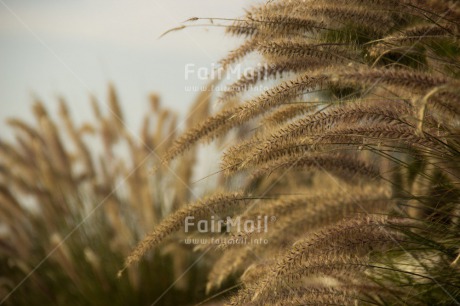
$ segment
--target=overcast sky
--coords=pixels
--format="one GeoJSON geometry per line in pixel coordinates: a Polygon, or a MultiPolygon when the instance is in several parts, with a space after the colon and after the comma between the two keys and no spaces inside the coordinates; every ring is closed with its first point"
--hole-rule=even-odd
{"type": "MultiPolygon", "coordinates": [[[[227,0],[141,0],[134,1],[100,0],[41,0],[0,0],[0,121],[4,121],[6,117],[17,116],[30,119],[30,107],[34,93],[55,110],[57,95],[63,95],[70,103],[73,114],[78,119],[89,117],[88,97],[90,92],[103,101],[108,81],[113,81],[120,95],[129,126],[137,129],[138,119],[147,107],[146,97],[152,91],[160,94],[163,102],[179,110],[187,108],[194,97],[194,93],[186,92],[184,86],[204,83],[194,78],[184,80],[184,66],[189,63],[209,67],[238,44],[239,40],[225,36],[221,28],[192,28],[172,33],[163,38],[157,39],[164,31],[177,26],[190,17],[238,17],[244,14],[244,8],[261,1],[227,0]]],[[[3,122],[0,126],[2,134],[7,131],[3,122]]]]}

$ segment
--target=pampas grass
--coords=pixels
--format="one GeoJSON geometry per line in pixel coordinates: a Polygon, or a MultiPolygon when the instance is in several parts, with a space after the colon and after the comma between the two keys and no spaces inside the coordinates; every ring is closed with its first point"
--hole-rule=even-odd
{"type": "MultiPolygon", "coordinates": [[[[40,102],[33,107],[39,130],[20,120],[10,122],[18,134],[16,144],[0,141],[1,171],[2,220],[10,232],[2,250],[13,258],[2,262],[12,279],[28,273],[36,262],[33,229],[39,229],[41,255],[56,247],[49,273],[64,272],[50,278],[71,280],[74,292],[100,293],[107,289],[129,288],[130,304],[144,299],[143,290],[164,289],[165,284],[178,284],[171,279],[155,282],[146,276],[167,258],[174,263],[167,268],[179,275],[184,264],[192,264],[194,282],[180,283],[164,303],[181,303],[179,290],[190,297],[196,288],[204,289],[216,303],[234,305],[452,305],[460,303],[459,245],[460,153],[459,127],[460,9],[457,2],[446,0],[390,0],[312,1],[269,1],[251,8],[239,19],[226,19],[192,18],[173,31],[193,26],[196,20],[209,20],[212,26],[225,26],[228,34],[242,37],[243,43],[221,60],[222,71],[227,71],[255,54],[261,62],[249,64],[253,72],[235,80],[216,99],[216,110],[212,111],[209,89],[222,80],[213,80],[194,106],[198,114],[190,119],[180,135],[174,136],[175,117],[152,97],[153,114],[159,124],[153,135],[149,128],[150,116],[145,118],[141,134],[143,146],[137,142],[118,121],[124,117],[112,87],[109,94],[110,115],[105,117],[93,102],[98,125],[75,126],[63,102],[60,111],[67,134],[65,138],[40,102]],[[210,175],[220,187],[195,198],[189,188],[179,184],[167,185],[167,181],[191,183],[198,144],[214,142],[221,153],[221,171],[210,175]],[[68,244],[62,230],[79,223],[85,214],[129,172],[126,191],[110,193],[96,223],[86,223],[79,238],[68,244]],[[184,231],[187,216],[203,221],[226,220],[225,228],[215,232],[184,231]],[[102,136],[103,155],[96,159],[82,139],[89,132],[102,136]],[[252,221],[262,216],[271,222],[267,226],[253,223],[244,229],[232,228],[233,220],[252,221]],[[81,278],[81,267],[87,268],[104,286],[88,286],[81,278]],[[39,205],[38,219],[22,205],[24,195],[31,196],[39,205]],[[127,144],[133,164],[127,165],[114,148],[120,142],[127,144]],[[251,95],[248,89],[269,79],[268,90],[251,95]],[[207,278],[191,260],[206,258],[207,278]],[[195,239],[203,244],[193,245],[195,252],[183,239],[195,239]],[[152,158],[149,148],[154,148],[159,158],[152,158]],[[111,254],[113,262],[104,262],[105,254],[111,254]],[[68,150],[66,140],[73,143],[74,151],[68,150]],[[177,171],[178,177],[171,179],[170,170],[177,171]],[[132,168],[147,161],[146,167],[132,168]],[[170,194],[174,199],[165,204],[170,194]],[[85,258],[84,265],[76,259],[85,258]],[[119,268],[119,280],[114,279],[119,268]]],[[[42,292],[49,298],[49,279],[32,274],[36,282],[25,288],[42,292]]],[[[67,301],[76,295],[69,294],[61,299],[67,301]]]]}
{"type": "MultiPolygon", "coordinates": [[[[232,245],[226,241],[215,249],[219,258],[211,271],[207,288],[209,292],[232,283],[239,288],[227,302],[231,305],[321,305],[325,304],[402,305],[459,304],[458,236],[459,175],[458,104],[459,49],[458,40],[459,8],[456,2],[444,0],[422,1],[300,1],[273,1],[250,8],[244,16],[227,25],[228,34],[244,37],[243,44],[222,60],[222,69],[228,70],[250,54],[257,54],[261,61],[252,73],[232,82],[218,99],[225,107],[179,137],[163,158],[164,163],[169,163],[202,141],[221,139],[227,144],[223,150],[221,168],[229,184],[253,199],[244,211],[236,210],[234,214],[248,220],[262,214],[276,215],[276,221],[267,234],[252,230],[221,235],[239,241],[262,237],[270,241],[265,245],[232,245]],[[273,81],[269,89],[254,96],[245,95],[250,87],[264,82],[269,76],[273,81]],[[411,289],[400,293],[400,286],[406,286],[411,289]]],[[[221,207],[217,205],[212,207],[218,215],[221,207]]]]}

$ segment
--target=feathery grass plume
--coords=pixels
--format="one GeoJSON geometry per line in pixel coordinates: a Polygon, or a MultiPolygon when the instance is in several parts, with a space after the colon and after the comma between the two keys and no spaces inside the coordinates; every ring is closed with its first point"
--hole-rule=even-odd
{"type": "Polygon", "coordinates": [[[240,60],[247,55],[255,50],[257,45],[257,39],[253,39],[246,42],[241,46],[229,53],[229,55],[225,58],[220,61],[220,64],[223,69],[227,69],[230,65],[240,60]]]}
{"type": "Polygon", "coordinates": [[[325,23],[320,20],[311,19],[298,16],[288,16],[280,14],[275,13],[268,15],[252,16],[252,18],[249,22],[260,32],[265,33],[275,33],[278,35],[282,34],[293,35],[297,35],[302,36],[309,32],[316,32],[325,29],[325,23]]]}
{"type": "Polygon", "coordinates": [[[366,188],[347,188],[346,193],[342,190],[334,192],[318,191],[311,195],[284,196],[271,201],[267,201],[248,210],[241,215],[242,220],[249,220],[254,219],[259,215],[277,216],[276,221],[271,225],[268,233],[257,232],[257,228],[252,232],[236,232],[227,240],[244,240],[262,238],[269,241],[269,245],[249,245],[223,242],[220,246],[224,253],[213,267],[208,277],[207,289],[218,288],[230,276],[243,271],[250,266],[254,259],[263,260],[269,260],[282,251],[285,246],[299,238],[305,233],[313,231],[326,225],[340,220],[346,217],[353,217],[357,214],[378,213],[390,212],[394,204],[391,202],[388,188],[369,186],[366,188]]]}
{"type": "Polygon", "coordinates": [[[317,170],[330,172],[346,181],[348,180],[352,181],[358,179],[358,177],[372,180],[380,177],[378,170],[371,166],[355,158],[346,155],[328,154],[310,154],[312,155],[302,156],[290,155],[280,159],[275,160],[259,167],[253,174],[253,177],[258,177],[273,173],[275,171],[282,171],[289,170],[293,171],[298,170],[317,170]]]}
{"type": "Polygon", "coordinates": [[[165,163],[173,159],[185,151],[198,141],[205,138],[212,139],[225,133],[232,128],[262,114],[270,109],[287,103],[313,86],[321,86],[323,78],[310,78],[307,76],[303,76],[295,80],[285,82],[267,91],[262,95],[243,104],[229,109],[224,109],[219,113],[209,118],[197,126],[184,133],[174,144],[164,159],[165,163]]]}
{"type": "Polygon", "coordinates": [[[268,43],[259,44],[258,49],[261,54],[266,55],[280,57],[285,57],[289,59],[296,58],[296,59],[311,58],[323,62],[321,63],[327,62],[332,63],[336,62],[345,63],[353,62],[357,55],[352,54],[352,45],[341,44],[337,43],[323,44],[318,44],[306,43],[299,38],[298,41],[286,40],[275,41],[268,43]]]}
{"type": "Polygon", "coordinates": [[[216,260],[207,277],[206,291],[208,294],[216,289],[220,288],[225,281],[232,275],[237,271],[249,261],[254,260],[254,255],[249,252],[237,248],[233,249],[227,250],[216,260]]]}
{"type": "MultiPolygon", "coordinates": [[[[354,290],[336,288],[338,289],[326,288],[320,286],[313,288],[307,288],[291,287],[284,289],[278,289],[276,298],[268,298],[264,301],[265,305],[339,305],[352,305],[364,299],[358,297],[354,290]]],[[[229,303],[229,305],[241,305],[241,300],[236,303],[229,303]]],[[[247,305],[260,305],[256,303],[248,301],[247,305]]]]}
{"type": "Polygon", "coordinates": [[[406,45],[411,48],[423,46],[421,47],[434,47],[437,42],[447,41],[452,38],[449,33],[453,27],[449,25],[441,27],[430,24],[419,24],[402,30],[400,30],[377,41],[375,41],[369,51],[372,56],[376,57],[384,53],[400,47],[406,45]]]}
{"type": "Polygon", "coordinates": [[[300,304],[331,304],[421,305],[458,303],[460,272],[452,267],[458,257],[458,206],[460,202],[458,161],[460,154],[459,125],[460,119],[458,86],[460,73],[460,45],[458,40],[459,8],[457,2],[445,0],[420,1],[416,0],[293,1],[272,1],[250,8],[245,15],[228,26],[228,33],[245,38],[243,44],[222,61],[224,67],[237,63],[250,52],[259,55],[264,66],[254,64],[254,72],[237,80],[219,98],[229,104],[184,132],[163,157],[165,163],[180,156],[201,140],[218,140],[223,152],[221,169],[231,190],[242,189],[241,197],[267,199],[260,203],[256,200],[234,216],[248,221],[259,215],[272,215],[277,218],[268,233],[260,233],[258,225],[247,231],[232,231],[219,236],[227,239],[217,247],[217,259],[208,278],[207,291],[236,284],[237,289],[229,303],[233,305],[300,304]],[[268,245],[231,244],[231,240],[240,242],[259,238],[268,239],[268,245]],[[249,90],[252,85],[262,84],[268,78],[272,81],[264,83],[269,89],[254,96],[249,90]],[[394,290],[399,286],[410,287],[413,291],[402,297],[394,290]],[[374,216],[362,217],[367,211],[374,216]]]}
{"type": "Polygon", "coordinates": [[[426,93],[427,89],[437,86],[444,85],[449,83],[458,84],[458,80],[451,79],[445,76],[438,75],[406,69],[373,69],[366,68],[362,69],[350,69],[350,71],[331,73],[331,77],[333,81],[342,83],[351,86],[362,85],[385,85],[394,88],[400,88],[415,94],[419,94],[426,93]]]}
{"type": "Polygon", "coordinates": [[[395,70],[388,69],[384,71],[376,69],[365,69],[353,71],[349,73],[328,73],[320,72],[301,75],[297,78],[283,83],[265,92],[260,96],[232,109],[227,109],[210,118],[196,127],[187,132],[179,138],[166,156],[164,160],[166,162],[173,159],[186,150],[197,141],[206,137],[211,139],[220,135],[239,124],[259,116],[271,109],[287,103],[296,97],[300,95],[313,90],[317,87],[321,88],[328,79],[336,83],[341,82],[353,86],[357,84],[364,84],[375,85],[375,83],[389,85],[398,88],[411,88],[413,91],[416,87],[421,92],[425,91],[429,87],[442,85],[448,82],[447,78],[440,77],[436,77],[421,73],[395,70]]]}
{"type": "Polygon", "coordinates": [[[385,125],[376,125],[368,128],[345,128],[329,131],[323,135],[318,136],[314,141],[314,143],[325,143],[351,145],[365,145],[363,144],[394,147],[396,143],[396,148],[404,150],[403,144],[412,147],[419,148],[425,152],[447,156],[449,155],[449,148],[442,140],[438,139],[433,135],[426,133],[421,136],[416,135],[416,129],[398,125],[391,126],[385,125]]]}
{"type": "Polygon", "coordinates": [[[369,216],[362,218],[357,218],[334,225],[321,235],[315,234],[312,236],[296,242],[284,258],[283,257],[274,269],[274,273],[279,276],[287,274],[293,269],[298,266],[302,266],[302,261],[307,260],[311,257],[310,253],[320,252],[327,250],[338,253],[342,255],[347,252],[355,255],[368,253],[370,249],[374,249],[378,247],[378,243],[395,243],[396,239],[389,229],[384,227],[387,222],[385,217],[377,216],[369,216]]]}
{"type": "Polygon", "coordinates": [[[352,102],[332,107],[323,111],[313,112],[310,114],[306,114],[302,117],[276,130],[276,132],[269,136],[267,141],[263,145],[263,150],[269,150],[272,145],[285,141],[297,138],[337,129],[343,126],[367,126],[377,124],[394,125],[398,124],[411,126],[410,121],[411,112],[409,108],[400,102],[374,101],[369,103],[361,102],[352,102]]]}
{"type": "Polygon", "coordinates": [[[328,274],[336,272],[344,268],[348,270],[343,272],[354,274],[353,269],[355,266],[358,271],[366,266],[366,256],[370,251],[386,244],[395,245],[398,241],[396,236],[383,227],[385,223],[385,219],[381,217],[368,217],[360,219],[353,220],[340,224],[335,225],[323,234],[313,236],[296,242],[292,248],[279,258],[276,265],[268,271],[266,276],[260,280],[254,288],[252,301],[268,301],[279,298],[276,293],[271,297],[270,291],[274,288],[283,287],[299,278],[317,274],[328,274]],[[314,256],[319,253],[323,256],[314,256]],[[362,255],[364,258],[360,259],[362,255]]]}
{"type": "MultiPolygon", "coordinates": [[[[246,212],[251,215],[260,213],[279,216],[290,215],[295,211],[302,210],[307,214],[310,212],[311,219],[315,214],[319,218],[325,218],[328,214],[327,209],[331,214],[340,214],[340,217],[346,217],[357,212],[381,212],[391,209],[391,206],[386,204],[391,204],[391,196],[389,188],[383,185],[368,185],[363,187],[361,186],[357,187],[343,186],[347,189],[332,190],[323,188],[317,188],[317,190],[308,190],[307,194],[284,196],[272,201],[261,204],[256,209],[246,212]],[[378,206],[390,206],[386,207],[378,208],[378,206]]],[[[304,225],[312,228],[322,226],[315,224],[314,219],[310,223],[304,225]]]]}
{"type": "Polygon", "coordinates": [[[138,245],[126,259],[124,267],[119,273],[119,276],[121,276],[122,271],[140,260],[144,256],[146,252],[158,245],[167,236],[183,227],[187,217],[192,216],[196,218],[201,218],[208,215],[213,215],[218,213],[231,206],[240,205],[249,199],[244,197],[239,193],[233,193],[231,194],[219,194],[211,196],[196,203],[188,205],[180,209],[169,216],[158,225],[153,232],[146,236],[138,245]]]}
{"type": "Polygon", "coordinates": [[[314,59],[304,59],[302,58],[293,60],[291,59],[285,59],[278,61],[275,63],[261,65],[254,70],[246,74],[232,84],[228,86],[226,90],[223,92],[219,98],[221,102],[225,102],[232,98],[234,98],[252,86],[256,85],[260,81],[266,80],[271,77],[273,78],[280,77],[287,73],[292,72],[296,73],[308,70],[314,70],[323,65],[324,64],[314,59]]]}
{"type": "Polygon", "coordinates": [[[276,111],[266,116],[261,120],[261,124],[266,124],[271,127],[275,127],[277,125],[282,124],[302,115],[306,115],[311,112],[318,109],[318,104],[314,103],[293,103],[289,105],[285,105],[281,107],[276,111]]]}
{"type": "Polygon", "coordinates": [[[448,146],[435,138],[431,135],[427,134],[423,137],[416,135],[416,129],[398,125],[391,126],[384,124],[378,124],[368,127],[354,127],[346,128],[342,127],[321,133],[321,132],[286,140],[281,139],[262,141],[251,150],[237,157],[227,156],[223,168],[230,172],[250,166],[261,166],[268,162],[276,160],[288,156],[300,156],[315,152],[325,152],[358,149],[366,149],[370,150],[387,147],[397,152],[402,152],[407,151],[405,146],[417,148],[435,156],[443,156],[450,155],[448,146]]]}
{"type": "Polygon", "coordinates": [[[398,18],[397,14],[393,14],[387,10],[383,10],[364,8],[359,6],[345,5],[339,5],[332,3],[327,3],[324,2],[316,6],[312,5],[304,12],[313,18],[327,18],[329,22],[328,23],[333,25],[337,23],[340,26],[347,25],[351,25],[356,27],[360,27],[359,32],[363,32],[368,29],[376,33],[385,33],[394,26],[397,21],[404,22],[398,18]],[[385,23],[385,27],[381,26],[385,23]]]}

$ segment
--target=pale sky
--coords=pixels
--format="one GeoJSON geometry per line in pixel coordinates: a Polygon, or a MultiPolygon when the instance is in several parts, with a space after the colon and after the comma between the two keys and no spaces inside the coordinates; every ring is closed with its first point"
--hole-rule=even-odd
{"type": "Polygon", "coordinates": [[[17,116],[28,119],[32,118],[30,108],[33,93],[41,98],[52,110],[56,109],[58,95],[64,96],[70,104],[73,115],[79,119],[89,117],[89,92],[105,102],[107,82],[113,81],[119,93],[129,126],[137,131],[139,119],[147,108],[147,95],[151,92],[159,93],[163,102],[178,110],[187,109],[195,94],[185,91],[185,85],[201,85],[205,81],[194,79],[184,80],[184,66],[189,63],[209,67],[241,42],[225,35],[223,29],[217,27],[185,29],[158,39],[161,34],[171,28],[180,26],[183,21],[191,17],[220,17],[235,18],[244,14],[244,8],[262,1],[226,0],[142,0],[135,1],[118,0],[0,0],[0,121],[1,136],[8,132],[3,123],[6,117],[17,116]]]}

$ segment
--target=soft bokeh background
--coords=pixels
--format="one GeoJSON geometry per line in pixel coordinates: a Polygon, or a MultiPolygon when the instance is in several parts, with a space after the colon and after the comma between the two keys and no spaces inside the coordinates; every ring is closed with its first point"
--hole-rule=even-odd
{"type": "Polygon", "coordinates": [[[127,124],[133,130],[138,130],[138,120],[147,107],[147,95],[152,91],[160,94],[163,102],[183,113],[188,108],[196,93],[185,91],[186,85],[202,85],[205,81],[193,77],[188,80],[184,79],[184,67],[188,62],[198,66],[210,67],[238,44],[238,40],[226,36],[221,27],[196,27],[172,33],[160,39],[160,35],[167,30],[181,25],[183,21],[191,17],[239,17],[251,2],[240,0],[140,0],[136,1],[110,0],[0,0],[0,135],[7,138],[8,130],[4,122],[6,117],[17,116],[26,119],[32,119],[30,108],[33,96],[39,97],[52,109],[56,108],[58,95],[64,96],[70,104],[72,114],[77,120],[87,118],[90,114],[88,97],[91,93],[104,103],[106,97],[107,83],[113,81],[120,96],[127,124]]]}

